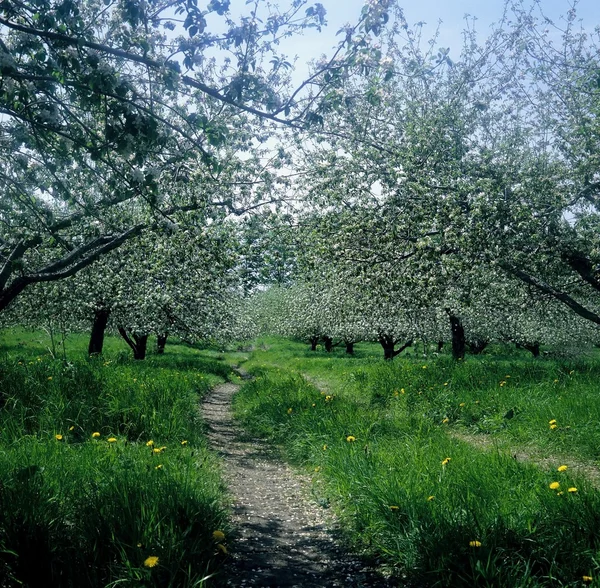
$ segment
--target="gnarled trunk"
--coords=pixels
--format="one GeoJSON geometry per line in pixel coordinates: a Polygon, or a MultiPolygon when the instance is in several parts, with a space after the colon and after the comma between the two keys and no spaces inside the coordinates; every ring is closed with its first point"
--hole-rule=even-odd
{"type": "Polygon", "coordinates": [[[121,335],[128,345],[129,345],[133,352],[134,359],[139,360],[144,360],[146,356],[148,336],[148,334],[142,335],[138,335],[132,332],[132,337],[129,336],[125,328],[119,325],[118,330],[121,335]]]}
{"type": "Polygon", "coordinates": [[[311,351],[316,351],[319,339],[319,337],[318,336],[314,336],[310,338],[311,347],[311,351]]]}
{"type": "Polygon", "coordinates": [[[354,354],[354,343],[352,342],[346,342],[345,347],[346,345],[346,353],[352,355],[354,354]]]}
{"type": "Polygon", "coordinates": [[[324,341],[325,348],[328,353],[332,351],[333,347],[333,340],[331,337],[327,336],[323,336],[323,343],[324,341]]]}
{"type": "Polygon", "coordinates": [[[157,334],[156,349],[156,353],[159,354],[164,354],[166,344],[168,336],[168,333],[164,333],[162,334],[157,334]]]}
{"type": "Polygon", "coordinates": [[[489,341],[485,340],[478,339],[466,342],[471,354],[476,355],[481,354],[489,344],[489,341]]]}
{"type": "Polygon", "coordinates": [[[466,345],[464,328],[460,319],[460,318],[451,313],[450,309],[446,309],[451,323],[452,343],[452,355],[455,360],[464,359],[466,349],[466,345]]]}
{"type": "Polygon", "coordinates": [[[98,355],[102,354],[105,334],[110,313],[110,309],[102,308],[95,311],[94,319],[88,347],[88,355],[98,355]]]}
{"type": "Polygon", "coordinates": [[[540,355],[540,344],[539,342],[535,342],[531,343],[529,342],[526,342],[522,343],[516,343],[516,347],[519,348],[523,348],[531,352],[534,357],[539,357],[540,355]]]}
{"type": "Polygon", "coordinates": [[[395,350],[395,346],[396,342],[392,337],[386,335],[382,335],[379,337],[379,341],[383,348],[384,352],[384,360],[391,360],[398,355],[408,347],[412,345],[413,341],[412,340],[408,341],[403,345],[399,349],[395,350]]]}

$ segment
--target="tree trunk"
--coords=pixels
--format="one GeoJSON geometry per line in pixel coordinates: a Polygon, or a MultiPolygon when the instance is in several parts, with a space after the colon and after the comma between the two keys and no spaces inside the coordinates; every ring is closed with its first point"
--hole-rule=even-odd
{"type": "Polygon", "coordinates": [[[156,341],[157,346],[156,350],[157,354],[164,354],[166,344],[168,336],[168,333],[164,333],[162,334],[158,334],[157,337],[157,343],[156,341]]]}
{"type": "Polygon", "coordinates": [[[455,360],[464,359],[466,348],[465,335],[464,328],[460,319],[460,318],[454,315],[447,309],[447,312],[451,323],[452,341],[452,355],[455,360]]]}
{"type": "Polygon", "coordinates": [[[379,341],[383,348],[384,352],[384,360],[391,360],[398,355],[408,347],[412,345],[413,341],[412,340],[408,341],[397,350],[394,349],[396,342],[392,337],[388,336],[380,336],[379,341]]]}
{"type": "Polygon", "coordinates": [[[354,343],[352,342],[346,342],[346,353],[352,355],[354,354],[354,343]]]}
{"type": "Polygon", "coordinates": [[[118,326],[118,330],[121,335],[128,345],[129,345],[133,352],[134,359],[139,360],[144,360],[146,356],[147,346],[148,334],[142,335],[132,334],[133,340],[128,334],[125,328],[121,326],[118,326]]]}
{"type": "Polygon", "coordinates": [[[517,343],[517,347],[523,348],[531,352],[533,356],[537,358],[538,357],[540,356],[540,346],[539,342],[534,342],[532,343],[526,342],[518,344],[517,343]]]}
{"type": "Polygon", "coordinates": [[[102,308],[103,309],[96,310],[93,323],[88,349],[89,356],[102,354],[105,333],[110,313],[110,309],[102,308]]]}
{"type": "Polygon", "coordinates": [[[317,336],[310,338],[311,347],[311,351],[316,351],[319,339],[319,337],[317,336]]]}
{"type": "Polygon", "coordinates": [[[332,338],[328,336],[324,336],[323,339],[326,351],[329,353],[332,351],[333,347],[333,342],[332,338]]]}
{"type": "Polygon", "coordinates": [[[442,350],[444,345],[444,341],[438,341],[437,346],[437,351],[439,354],[442,350]]]}
{"type": "Polygon", "coordinates": [[[476,340],[467,342],[467,345],[471,354],[476,355],[481,354],[489,344],[489,341],[485,340],[478,339],[476,340]]]}

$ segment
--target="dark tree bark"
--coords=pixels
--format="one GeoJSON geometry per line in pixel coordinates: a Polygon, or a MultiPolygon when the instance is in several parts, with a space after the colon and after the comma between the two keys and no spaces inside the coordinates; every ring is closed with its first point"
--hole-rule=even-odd
{"type": "Polygon", "coordinates": [[[110,309],[102,308],[95,311],[95,313],[88,349],[89,356],[102,354],[105,333],[110,313],[110,309]]]}
{"type": "Polygon", "coordinates": [[[157,337],[157,348],[156,350],[157,354],[164,354],[166,344],[168,336],[168,333],[164,333],[162,334],[158,334],[157,337]]]}
{"type": "Polygon", "coordinates": [[[460,319],[460,318],[451,313],[449,309],[446,309],[451,323],[452,341],[452,355],[455,360],[464,359],[466,349],[466,345],[464,328],[460,319]]]}
{"type": "Polygon", "coordinates": [[[487,347],[490,341],[478,339],[466,342],[471,354],[476,355],[481,354],[487,347]]]}
{"type": "Polygon", "coordinates": [[[323,336],[323,340],[325,348],[328,353],[332,351],[333,347],[333,341],[331,337],[327,336],[323,336]]]}
{"type": "Polygon", "coordinates": [[[354,354],[354,343],[352,342],[346,342],[346,353],[352,355],[354,354]]]}
{"type": "Polygon", "coordinates": [[[379,341],[383,348],[384,352],[384,360],[391,360],[398,355],[408,347],[412,345],[413,341],[412,340],[408,341],[403,345],[399,349],[395,350],[395,344],[398,342],[389,336],[383,335],[379,337],[379,341]]]}
{"type": "Polygon", "coordinates": [[[438,341],[437,345],[437,349],[438,353],[442,351],[444,345],[444,341],[438,341]]]}
{"type": "Polygon", "coordinates": [[[319,339],[318,335],[310,338],[311,347],[311,351],[316,351],[319,339]]]}
{"type": "Polygon", "coordinates": [[[532,353],[533,357],[539,357],[540,355],[540,346],[539,342],[535,342],[531,343],[529,342],[525,342],[523,343],[516,343],[516,347],[520,349],[521,348],[525,349],[532,353]]]}
{"type": "Polygon", "coordinates": [[[121,335],[128,345],[129,345],[133,352],[134,359],[139,360],[144,360],[146,356],[148,336],[148,334],[142,335],[132,334],[133,339],[129,336],[125,328],[119,325],[118,330],[121,335]]]}

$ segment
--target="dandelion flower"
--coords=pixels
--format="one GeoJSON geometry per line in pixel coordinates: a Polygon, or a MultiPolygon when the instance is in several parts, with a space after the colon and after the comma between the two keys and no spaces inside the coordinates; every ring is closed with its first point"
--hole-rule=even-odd
{"type": "Polygon", "coordinates": [[[557,468],[557,471],[562,472],[566,471],[568,468],[568,466],[566,465],[562,465],[557,468]]]}
{"type": "Polygon", "coordinates": [[[466,404],[467,403],[463,402],[459,404],[460,407],[464,407],[466,404]]]}
{"type": "Polygon", "coordinates": [[[556,419],[553,419],[549,421],[549,425],[552,425],[557,423],[556,419]]]}
{"type": "Polygon", "coordinates": [[[325,400],[326,402],[330,402],[331,401],[333,397],[330,395],[326,395],[325,400]]]}
{"type": "Polygon", "coordinates": [[[405,389],[403,388],[401,388],[400,392],[401,394],[405,394],[405,389]]]}
{"type": "Polygon", "coordinates": [[[145,560],[143,565],[146,567],[151,568],[155,567],[158,563],[159,559],[157,556],[150,556],[145,560]]]}
{"type": "Polygon", "coordinates": [[[69,429],[69,431],[73,431],[75,428],[75,426],[70,426],[69,429]]]}
{"type": "Polygon", "coordinates": [[[557,427],[557,425],[555,424],[551,424],[550,427],[551,430],[555,430],[557,427]]]}
{"type": "Polygon", "coordinates": [[[326,448],[329,447],[325,444],[324,446],[323,444],[323,449],[324,451],[328,449],[326,448]]]}
{"type": "Polygon", "coordinates": [[[155,469],[158,470],[163,468],[163,465],[161,464],[157,464],[159,465],[155,466],[155,469]]]}
{"type": "Polygon", "coordinates": [[[228,552],[227,549],[224,544],[219,543],[216,548],[224,554],[227,555],[228,552]]]}
{"type": "Polygon", "coordinates": [[[449,423],[449,417],[448,419],[447,417],[443,419],[442,422],[443,423],[445,424],[449,423]]]}
{"type": "Polygon", "coordinates": [[[390,505],[389,507],[391,511],[395,511],[399,510],[399,506],[394,505],[390,505]]]}
{"type": "Polygon", "coordinates": [[[315,407],[317,405],[314,403],[312,403],[312,407],[315,407]]]}
{"type": "Polygon", "coordinates": [[[225,533],[220,530],[215,530],[212,535],[214,540],[218,542],[220,542],[224,541],[225,537],[225,533]]]}
{"type": "Polygon", "coordinates": [[[469,544],[470,547],[477,547],[475,548],[481,547],[482,543],[481,542],[477,540],[472,540],[474,541],[470,541],[469,544]]]}
{"type": "Polygon", "coordinates": [[[576,487],[570,487],[569,489],[568,487],[568,492],[571,493],[576,493],[578,491],[576,487]]]}
{"type": "Polygon", "coordinates": [[[448,386],[448,382],[444,382],[443,386],[444,384],[444,386],[448,386]]]}
{"type": "Polygon", "coordinates": [[[549,488],[553,490],[557,490],[560,486],[560,483],[555,481],[549,484],[549,488]]]}
{"type": "Polygon", "coordinates": [[[93,432],[91,436],[93,438],[99,438],[101,436],[100,432],[93,432]]]}
{"type": "Polygon", "coordinates": [[[146,446],[151,447],[154,445],[154,441],[152,440],[150,440],[146,442],[146,446]]]}
{"type": "Polygon", "coordinates": [[[188,443],[188,441],[186,440],[182,440],[181,443],[182,446],[186,446],[188,443]]]}
{"type": "Polygon", "coordinates": [[[587,583],[591,583],[593,581],[593,577],[585,575],[582,577],[583,582],[587,583]]]}
{"type": "Polygon", "coordinates": [[[446,466],[451,460],[451,458],[450,457],[446,457],[441,463],[442,466],[446,466]]]}
{"type": "Polygon", "coordinates": [[[316,472],[319,472],[321,468],[319,467],[321,466],[318,466],[314,468],[315,473],[316,472]]]}
{"type": "Polygon", "coordinates": [[[287,414],[291,414],[293,411],[293,409],[292,408],[288,408],[287,413],[287,414]]]}
{"type": "Polygon", "coordinates": [[[106,440],[110,443],[113,443],[117,441],[118,440],[114,437],[110,437],[106,440]]]}
{"type": "Polygon", "coordinates": [[[427,365],[423,365],[422,368],[423,369],[427,369],[427,365]]]}
{"type": "Polygon", "coordinates": [[[503,380],[502,381],[501,380],[499,384],[501,388],[502,387],[506,384],[506,383],[507,382],[503,380]]]}
{"type": "Polygon", "coordinates": [[[433,501],[435,497],[435,496],[432,495],[428,497],[427,500],[428,501],[433,501]]]}
{"type": "Polygon", "coordinates": [[[153,448],[153,453],[158,454],[162,452],[162,449],[160,448],[155,448],[157,447],[153,448]]]}
{"type": "Polygon", "coordinates": [[[350,435],[348,437],[347,435],[346,441],[349,442],[353,442],[357,439],[354,436],[350,435]]]}
{"type": "Polygon", "coordinates": [[[61,434],[56,434],[55,437],[56,440],[61,441],[63,439],[63,435],[61,434]]]}
{"type": "Polygon", "coordinates": [[[49,376],[48,379],[50,381],[54,378],[51,376],[49,376]]]}

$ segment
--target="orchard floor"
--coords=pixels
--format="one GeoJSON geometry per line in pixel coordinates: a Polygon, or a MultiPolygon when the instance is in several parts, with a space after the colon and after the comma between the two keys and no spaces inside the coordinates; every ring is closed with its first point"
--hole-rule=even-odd
{"type": "Polygon", "coordinates": [[[231,400],[239,386],[229,383],[218,385],[205,399],[202,408],[211,445],[222,458],[225,477],[233,500],[233,521],[236,533],[228,562],[225,566],[226,586],[243,587],[312,587],[372,588],[397,586],[379,575],[356,556],[346,553],[336,539],[336,523],[331,511],[316,503],[310,496],[311,480],[295,472],[278,459],[274,449],[267,443],[258,439],[248,438],[232,419],[231,400]]]}

